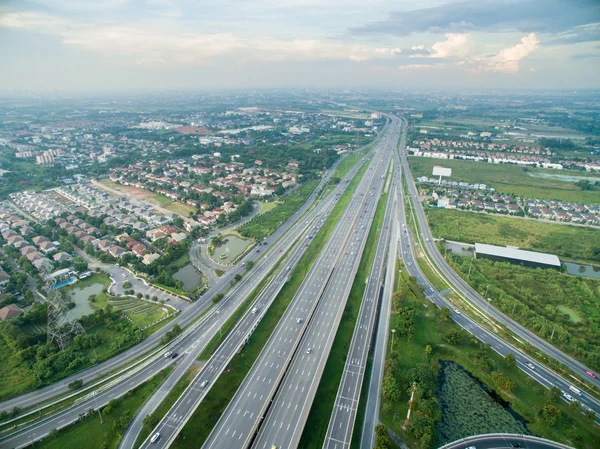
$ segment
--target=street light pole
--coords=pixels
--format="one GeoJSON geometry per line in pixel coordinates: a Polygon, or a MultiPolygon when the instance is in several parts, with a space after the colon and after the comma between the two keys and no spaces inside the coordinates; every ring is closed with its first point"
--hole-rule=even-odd
{"type": "Polygon", "coordinates": [[[97,393],[98,392],[94,391],[93,396],[94,396],[94,400],[96,407],[97,410],[99,415],[101,424],[103,424],[103,420],[100,409],[97,404],[97,399],[96,397],[97,393]]]}
{"type": "Polygon", "coordinates": [[[489,306],[491,299],[492,298],[487,298],[487,302],[486,309],[485,313],[488,314],[489,306]]]}
{"type": "Polygon", "coordinates": [[[220,324],[220,312],[221,311],[217,310],[217,324],[219,327],[220,338],[222,338],[222,326],[220,324]]]}
{"type": "Polygon", "coordinates": [[[392,332],[392,336],[391,349],[393,351],[394,336],[396,331],[397,330],[393,329],[390,331],[392,332]]]}

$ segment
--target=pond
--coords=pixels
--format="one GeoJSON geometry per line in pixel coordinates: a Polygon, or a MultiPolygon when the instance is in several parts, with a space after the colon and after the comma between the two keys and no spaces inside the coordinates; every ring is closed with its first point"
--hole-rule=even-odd
{"type": "Polygon", "coordinates": [[[455,255],[462,256],[472,257],[474,250],[474,245],[466,243],[447,241],[443,242],[443,244],[446,249],[451,253],[455,255]]]}
{"type": "Polygon", "coordinates": [[[572,175],[556,174],[550,173],[528,172],[529,176],[540,178],[557,180],[565,182],[575,183],[579,181],[584,180],[591,182],[589,183],[594,183],[600,181],[600,177],[576,176],[572,175]]]}
{"type": "Polygon", "coordinates": [[[183,290],[188,291],[192,291],[201,286],[202,284],[202,275],[196,270],[192,264],[188,264],[181,268],[173,274],[173,279],[179,280],[183,282],[183,290]]]}
{"type": "Polygon", "coordinates": [[[78,319],[86,315],[93,313],[95,309],[91,305],[89,301],[89,296],[101,293],[104,287],[102,283],[95,283],[79,288],[75,288],[67,293],[67,296],[76,306],[68,312],[73,318],[78,319]]]}
{"type": "Polygon", "coordinates": [[[240,238],[234,235],[227,235],[222,237],[222,243],[220,246],[216,247],[212,256],[213,260],[218,263],[224,265],[232,262],[253,242],[250,240],[240,238]]]}
{"type": "Polygon", "coordinates": [[[600,279],[600,267],[587,265],[583,265],[569,262],[562,262],[566,267],[566,273],[573,275],[590,277],[600,279]]]}

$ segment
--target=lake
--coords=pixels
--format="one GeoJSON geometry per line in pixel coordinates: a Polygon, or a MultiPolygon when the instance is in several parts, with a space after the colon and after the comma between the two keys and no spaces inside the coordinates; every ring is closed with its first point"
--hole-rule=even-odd
{"type": "Polygon", "coordinates": [[[201,286],[202,284],[202,275],[196,270],[192,264],[188,264],[177,271],[173,275],[173,279],[179,280],[183,282],[183,290],[188,291],[192,291],[201,286]]]}
{"type": "Polygon", "coordinates": [[[590,277],[600,279],[600,267],[592,266],[588,265],[584,265],[568,262],[561,262],[567,267],[567,273],[573,275],[590,277]]]}
{"type": "Polygon", "coordinates": [[[67,295],[70,300],[76,304],[76,306],[68,312],[73,318],[78,319],[86,315],[93,313],[95,309],[91,305],[88,299],[91,295],[96,295],[102,292],[103,288],[103,284],[99,283],[95,283],[79,288],[74,288],[73,290],[69,291],[67,295]]]}
{"type": "Polygon", "coordinates": [[[212,258],[216,262],[224,265],[233,262],[252,242],[248,239],[243,239],[233,235],[227,235],[222,238],[223,245],[215,248],[212,258]]]}

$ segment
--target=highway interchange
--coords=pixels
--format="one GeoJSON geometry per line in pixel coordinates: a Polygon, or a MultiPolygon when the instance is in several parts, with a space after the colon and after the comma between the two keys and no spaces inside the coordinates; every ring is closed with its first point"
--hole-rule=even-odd
{"type": "MultiPolygon", "coordinates": [[[[487,302],[449,267],[435,245],[404,153],[406,125],[393,116],[391,125],[376,147],[369,167],[327,242],[252,368],[205,443],[204,448],[297,448],[359,264],[392,157],[394,162],[394,172],[380,238],[366,288],[324,445],[328,449],[349,448],[371,339],[377,325],[374,371],[368,390],[366,419],[360,447],[373,447],[373,427],[377,423],[381,369],[387,344],[389,311],[395,264],[387,264],[396,254],[403,259],[408,274],[415,277],[429,299],[439,307],[455,308],[425,277],[416,260],[404,210],[403,176],[407,183],[410,201],[419,226],[420,241],[437,267],[456,289],[475,307],[487,311],[487,302]],[[379,297],[383,298],[379,326],[375,319],[379,297]],[[401,124],[404,124],[399,151],[395,151],[401,124]]],[[[346,183],[359,169],[359,163],[331,195],[312,206],[319,188],[294,216],[269,238],[269,257],[262,257],[253,269],[234,287],[220,304],[191,326],[170,345],[169,349],[180,354],[178,359],[162,357],[163,349],[153,352],[135,369],[126,370],[107,385],[88,395],[76,406],[0,441],[0,447],[24,447],[56,428],[64,427],[91,408],[98,408],[143,382],[167,366],[175,363],[175,370],[136,418],[121,443],[121,448],[131,448],[141,428],[141,419],[155,408],[196,359],[224,322],[269,272],[279,266],[253,305],[225,339],[192,383],[141,447],[168,447],[240,347],[249,337],[304,252],[306,236],[313,236],[333,207],[346,183]],[[150,436],[160,431],[160,440],[150,443],[150,436]]],[[[513,353],[520,368],[547,388],[556,386],[566,393],[572,384],[537,362],[530,368],[531,358],[474,321],[466,314],[453,311],[451,319],[501,355],[513,353]]],[[[0,409],[9,409],[17,403],[27,406],[52,397],[65,390],[65,384],[77,377],[91,383],[99,375],[115,369],[129,359],[146,354],[157,345],[161,332],[119,356],[55,385],[1,404],[0,409]]],[[[585,377],[587,368],[520,326],[491,306],[488,315],[522,339],[565,364],[584,379],[598,385],[599,381],[585,377]]],[[[228,288],[228,281],[234,274],[246,271],[239,266],[206,296],[189,307],[187,313],[176,320],[182,326],[189,324],[211,305],[210,299],[228,288]]],[[[585,393],[575,398],[586,407],[600,414],[600,403],[585,393]]],[[[490,438],[488,447],[507,447],[490,438]]]]}

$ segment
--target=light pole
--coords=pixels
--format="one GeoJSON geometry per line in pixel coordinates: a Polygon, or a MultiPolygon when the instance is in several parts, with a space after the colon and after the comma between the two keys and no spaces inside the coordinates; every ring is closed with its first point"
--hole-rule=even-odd
{"type": "Polygon", "coordinates": [[[488,314],[489,304],[490,304],[491,298],[487,298],[487,302],[486,309],[485,313],[488,314]]]}
{"type": "Polygon", "coordinates": [[[489,283],[486,287],[485,297],[486,296],[487,296],[488,291],[489,287],[489,283]]]}
{"type": "Polygon", "coordinates": [[[392,336],[391,349],[393,351],[394,336],[396,331],[397,330],[393,329],[390,331],[392,332],[392,336]]]}
{"type": "Polygon", "coordinates": [[[218,310],[216,311],[217,315],[217,324],[219,327],[220,338],[222,338],[222,326],[220,324],[220,311],[218,310]]]}
{"type": "Polygon", "coordinates": [[[97,404],[97,399],[96,397],[97,393],[98,392],[94,391],[93,395],[96,408],[98,412],[100,419],[101,424],[103,424],[103,420],[100,409],[97,404]]]}

